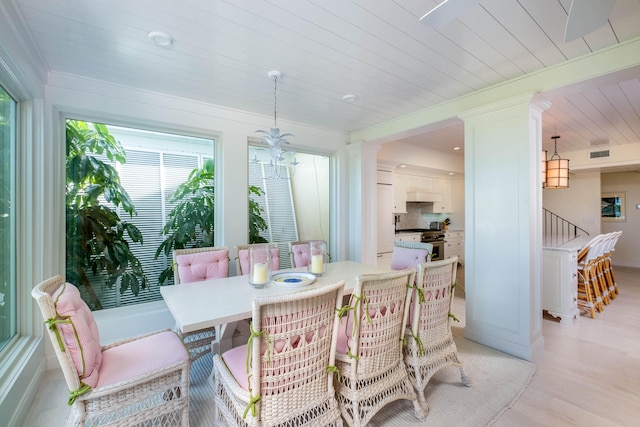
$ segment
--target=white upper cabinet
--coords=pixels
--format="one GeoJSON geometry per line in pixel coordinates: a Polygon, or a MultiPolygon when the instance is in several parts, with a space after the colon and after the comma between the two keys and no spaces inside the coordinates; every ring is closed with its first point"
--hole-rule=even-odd
{"type": "Polygon", "coordinates": [[[406,176],[401,174],[395,173],[394,176],[394,213],[399,214],[403,213],[407,213],[406,205],[407,199],[406,180],[406,176]]]}
{"type": "Polygon", "coordinates": [[[393,185],[394,183],[394,173],[390,171],[377,169],[377,183],[380,184],[393,185]]]}
{"type": "Polygon", "coordinates": [[[431,212],[436,213],[451,213],[451,181],[448,179],[436,178],[432,180],[434,185],[433,192],[442,194],[442,201],[433,203],[431,212]]]}
{"type": "Polygon", "coordinates": [[[404,175],[406,182],[406,192],[421,192],[428,193],[433,192],[434,184],[433,182],[434,178],[424,176],[408,175],[404,175]]]}
{"type": "Polygon", "coordinates": [[[395,203],[396,213],[406,213],[406,202],[409,201],[406,193],[427,194],[431,196],[432,203],[422,203],[422,211],[426,213],[451,213],[451,180],[446,178],[401,174],[396,172],[394,176],[395,198],[395,203]]]}

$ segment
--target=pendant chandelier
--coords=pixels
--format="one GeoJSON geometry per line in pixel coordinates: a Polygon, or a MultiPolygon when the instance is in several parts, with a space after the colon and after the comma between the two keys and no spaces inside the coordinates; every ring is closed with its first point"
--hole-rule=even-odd
{"type": "Polygon", "coordinates": [[[546,162],[546,188],[558,189],[569,188],[569,159],[561,159],[557,151],[557,140],[561,137],[557,136],[553,136],[554,144],[554,153],[551,158],[551,159],[546,162]]]}
{"type": "MultiPolygon", "coordinates": [[[[291,133],[282,133],[277,126],[277,80],[282,77],[282,72],[275,70],[268,72],[268,77],[274,81],[274,126],[268,130],[259,130],[255,131],[264,135],[260,138],[268,147],[270,159],[268,165],[270,170],[266,176],[262,177],[266,179],[288,179],[295,174],[295,168],[298,163],[295,157],[287,163],[286,159],[288,152],[283,149],[284,144],[289,144],[288,137],[293,136],[291,133]],[[289,165],[293,166],[293,172],[289,176],[288,171],[289,165]]],[[[260,160],[256,154],[251,161],[254,165],[254,167],[261,163],[267,163],[260,160]]]]}

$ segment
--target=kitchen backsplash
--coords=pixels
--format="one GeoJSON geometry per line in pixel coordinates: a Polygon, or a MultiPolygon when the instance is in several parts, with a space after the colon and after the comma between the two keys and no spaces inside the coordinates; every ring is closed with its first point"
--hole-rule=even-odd
{"type": "Polygon", "coordinates": [[[422,213],[422,209],[420,208],[420,204],[415,204],[409,203],[407,206],[407,214],[397,214],[398,220],[396,227],[397,230],[406,229],[422,228],[427,229],[429,228],[429,222],[435,222],[442,221],[449,216],[445,214],[422,213]]]}

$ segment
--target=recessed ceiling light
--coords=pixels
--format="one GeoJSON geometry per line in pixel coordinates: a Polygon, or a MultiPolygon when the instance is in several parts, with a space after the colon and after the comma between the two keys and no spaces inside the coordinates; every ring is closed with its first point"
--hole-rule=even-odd
{"type": "Polygon", "coordinates": [[[355,102],[357,98],[356,95],[351,94],[347,94],[342,97],[343,101],[350,103],[351,103],[355,102]]]}
{"type": "Polygon", "coordinates": [[[167,33],[160,31],[152,31],[148,33],[148,37],[152,42],[158,46],[164,46],[162,47],[170,46],[173,42],[173,38],[167,33]]]}
{"type": "Polygon", "coordinates": [[[402,168],[406,168],[406,165],[404,164],[400,164],[399,167],[402,168]]]}
{"type": "Polygon", "coordinates": [[[457,146],[452,149],[454,150],[460,150],[460,147],[457,146]]]}
{"type": "Polygon", "coordinates": [[[453,172],[449,172],[449,175],[452,176],[455,174],[453,172]]]}

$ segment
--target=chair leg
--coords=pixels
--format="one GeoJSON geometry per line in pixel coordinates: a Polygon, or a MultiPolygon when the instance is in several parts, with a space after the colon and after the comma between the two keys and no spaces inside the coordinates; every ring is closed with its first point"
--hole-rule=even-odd
{"type": "Polygon", "coordinates": [[[587,270],[586,274],[588,279],[587,284],[593,296],[593,300],[595,308],[597,312],[603,312],[603,307],[602,297],[600,293],[598,280],[596,271],[594,265],[590,265],[587,270]]]}
{"type": "Polygon", "coordinates": [[[579,302],[582,302],[582,306],[586,309],[591,318],[595,319],[595,307],[594,300],[589,284],[589,279],[588,274],[584,270],[581,272],[579,272],[578,281],[578,298],[579,302]]]}
{"type": "Polygon", "coordinates": [[[604,305],[610,305],[609,291],[606,282],[604,274],[603,261],[599,260],[596,265],[596,271],[597,285],[601,294],[604,305]]]}
{"type": "Polygon", "coordinates": [[[462,383],[466,386],[469,387],[471,386],[471,382],[469,378],[464,371],[465,370],[461,367],[458,369],[460,370],[461,378],[462,383]]]}
{"type": "Polygon", "coordinates": [[[427,402],[424,394],[424,390],[416,390],[417,400],[417,401],[423,409],[427,415],[430,410],[430,407],[427,402]]]}
{"type": "Polygon", "coordinates": [[[414,400],[413,399],[414,413],[416,417],[419,421],[424,421],[427,417],[429,413],[430,409],[430,408],[426,401],[422,402],[418,399],[414,400]]]}
{"type": "Polygon", "coordinates": [[[611,281],[614,291],[615,294],[619,294],[619,291],[615,277],[612,265],[610,265],[609,270],[611,281]]]}
{"type": "Polygon", "coordinates": [[[610,256],[605,259],[604,269],[605,277],[609,292],[610,299],[615,299],[618,293],[618,290],[613,273],[610,256]]]}

